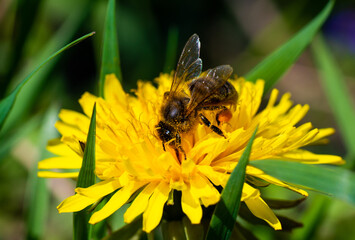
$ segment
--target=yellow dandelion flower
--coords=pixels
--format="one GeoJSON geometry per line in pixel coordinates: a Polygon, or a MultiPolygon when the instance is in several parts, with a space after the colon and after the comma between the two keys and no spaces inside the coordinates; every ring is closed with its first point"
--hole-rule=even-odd
{"type": "MultiPolygon", "coordinates": [[[[79,101],[85,114],[63,109],[59,115],[60,120],[55,125],[62,136],[61,141],[51,142],[47,150],[59,156],[43,160],[39,164],[39,170],[74,169],[74,172],[62,173],[51,171],[39,171],[39,177],[77,177],[82,162],[83,152],[81,144],[86,141],[92,109],[95,102],[97,106],[96,129],[96,166],[95,173],[101,181],[93,186],[75,189],[76,194],[64,200],[58,207],[59,213],[79,211],[112,193],[113,195],[103,208],[93,213],[89,222],[94,224],[108,217],[129,201],[131,197],[136,196],[124,215],[124,222],[129,223],[143,213],[143,231],[150,232],[160,223],[165,205],[172,203],[173,190],[181,192],[181,209],[193,224],[199,224],[203,216],[202,206],[206,207],[216,204],[220,198],[220,193],[215,187],[226,185],[230,174],[238,162],[255,128],[259,125],[249,161],[272,158],[285,159],[311,164],[340,164],[344,162],[339,156],[315,154],[299,148],[307,145],[321,142],[335,131],[331,128],[323,129],[313,128],[311,123],[295,126],[307,113],[309,106],[293,105],[290,99],[290,94],[284,94],[276,105],[278,91],[274,89],[267,105],[263,110],[259,109],[263,93],[264,81],[259,79],[256,83],[248,82],[241,78],[230,81],[237,91],[239,96],[235,108],[231,109],[233,115],[229,122],[223,123],[220,127],[226,138],[221,137],[202,124],[198,124],[194,130],[182,135],[182,146],[186,154],[186,159],[177,156],[174,150],[170,148],[163,149],[162,142],[156,135],[156,125],[160,119],[160,108],[164,94],[171,86],[172,76],[164,73],[156,79],[158,87],[154,87],[151,83],[139,82],[137,90],[131,95],[124,92],[121,85],[114,75],[107,75],[104,90],[105,100],[85,92],[79,101]]],[[[281,223],[262,198],[258,189],[252,186],[247,180],[244,185],[241,199],[255,216],[264,220],[276,230],[281,229],[281,223]]],[[[307,196],[307,192],[287,184],[250,165],[246,168],[246,174],[307,196]]],[[[206,113],[210,120],[216,118],[211,111],[206,113]]]]}

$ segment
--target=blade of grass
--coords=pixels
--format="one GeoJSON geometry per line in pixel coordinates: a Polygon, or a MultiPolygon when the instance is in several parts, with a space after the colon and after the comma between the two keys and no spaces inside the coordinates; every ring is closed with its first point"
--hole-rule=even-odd
{"type": "MultiPolygon", "coordinates": [[[[85,7],[85,1],[79,1],[73,4],[73,12],[56,33],[40,51],[32,58],[31,63],[27,65],[22,69],[19,72],[12,80],[8,90],[9,98],[16,87],[29,77],[28,73],[31,72],[33,73],[35,68],[44,64],[45,59],[58,49],[58,43],[65,43],[70,42],[85,18],[89,14],[90,7],[85,7]]],[[[6,118],[6,122],[5,123],[1,121],[2,117],[2,111],[0,110],[0,130],[1,128],[1,124],[4,124],[0,133],[2,135],[12,128],[21,121],[23,121],[31,111],[34,103],[40,92],[39,91],[42,85],[47,79],[47,74],[51,71],[61,55],[59,55],[46,63],[46,67],[42,67],[41,70],[36,72],[36,74],[31,76],[30,84],[22,84],[21,89],[14,98],[16,100],[6,118]]]]}
{"type": "Polygon", "coordinates": [[[165,65],[164,66],[163,72],[165,73],[169,73],[175,68],[176,62],[177,53],[178,39],[178,29],[175,27],[171,27],[169,30],[168,35],[166,51],[165,65]]]}
{"type": "Polygon", "coordinates": [[[245,78],[250,81],[254,82],[258,79],[265,79],[265,87],[264,92],[269,91],[272,87],[298,58],[305,48],[312,40],[315,35],[322,25],[327,18],[334,4],[334,0],[330,0],[321,12],[308,24],[302,29],[291,39],[283,45],[278,49],[272,53],[261,62],[248,73],[246,74],[245,78]]]}
{"type": "Polygon", "coordinates": [[[269,160],[258,160],[250,162],[250,164],[262,170],[266,173],[283,181],[296,185],[305,187],[333,197],[339,198],[352,204],[355,204],[355,173],[337,166],[325,166],[304,164],[279,160],[267,159],[269,160]]]}
{"type": "MultiPolygon", "coordinates": [[[[46,228],[46,219],[48,212],[50,196],[49,188],[48,190],[47,185],[47,179],[37,177],[37,161],[31,171],[29,175],[28,197],[27,218],[27,239],[44,239],[44,231],[46,228]]],[[[42,126],[40,132],[40,137],[38,147],[42,151],[40,159],[48,158],[52,156],[45,148],[47,141],[58,136],[56,129],[52,127],[57,119],[58,107],[52,106],[47,112],[44,117],[42,122],[42,126]]],[[[41,121],[37,119],[39,122],[41,121]]]]}
{"type": "Polygon", "coordinates": [[[16,98],[18,94],[22,88],[32,77],[34,75],[44,66],[51,60],[57,56],[57,55],[78,43],[83,40],[93,35],[94,35],[94,33],[90,33],[68,44],[50,56],[35,69],[19,84],[17,86],[9,95],[0,101],[0,130],[2,129],[3,125],[13,106],[16,100],[16,98]]]}
{"type": "MultiPolygon", "coordinates": [[[[95,176],[94,172],[95,168],[95,149],[96,127],[96,105],[95,103],[93,110],[88,133],[87,140],[85,146],[82,166],[80,170],[78,178],[76,187],[85,188],[95,184],[95,176]]],[[[74,232],[74,239],[80,240],[85,239],[91,239],[91,234],[92,226],[88,223],[91,215],[88,211],[88,207],[82,210],[73,214],[74,232]]]]}
{"type": "Polygon", "coordinates": [[[354,168],[355,162],[355,130],[354,126],[355,120],[355,108],[352,104],[350,95],[347,87],[334,59],[329,51],[323,38],[319,36],[312,45],[312,48],[316,62],[320,70],[322,84],[331,107],[341,133],[344,139],[344,143],[348,151],[349,157],[347,163],[347,167],[354,168]]]}
{"type": "Polygon", "coordinates": [[[249,161],[249,158],[252,146],[257,130],[256,128],[245,149],[237,165],[234,170],[233,170],[227,183],[221,194],[221,198],[214,211],[210,224],[206,239],[208,240],[219,239],[223,239],[228,240],[230,237],[236,221],[241,199],[243,186],[245,179],[245,173],[246,167],[249,161]]]}
{"type": "Polygon", "coordinates": [[[122,83],[122,77],[120,65],[119,51],[117,35],[116,29],[115,14],[115,0],[109,0],[107,8],[104,30],[103,44],[102,59],[99,88],[99,95],[104,97],[104,90],[105,76],[108,74],[114,73],[122,83]]]}

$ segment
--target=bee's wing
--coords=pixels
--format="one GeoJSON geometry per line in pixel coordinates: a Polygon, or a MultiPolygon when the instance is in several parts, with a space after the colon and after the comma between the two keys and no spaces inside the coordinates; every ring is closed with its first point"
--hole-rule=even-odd
{"type": "Polygon", "coordinates": [[[220,65],[222,66],[218,66],[212,69],[207,69],[209,70],[205,71],[206,77],[213,79],[216,84],[216,85],[220,86],[218,88],[224,85],[224,84],[228,79],[231,75],[233,71],[233,68],[229,65],[220,65]]]}
{"type": "Polygon", "coordinates": [[[177,66],[176,70],[174,74],[173,80],[170,91],[169,96],[170,97],[180,92],[183,88],[185,82],[193,79],[200,75],[202,68],[202,61],[199,57],[200,53],[200,42],[199,38],[197,34],[193,34],[186,43],[179,60],[177,66]]]}
{"type": "Polygon", "coordinates": [[[196,79],[192,81],[189,85],[191,94],[190,101],[187,107],[187,115],[191,113],[194,109],[202,105],[204,101],[205,101],[220,88],[224,85],[231,75],[233,71],[232,67],[228,65],[222,65],[215,68],[207,70],[201,74],[201,78],[196,79]],[[198,85],[194,86],[194,81],[203,81],[203,83],[198,85]],[[193,85],[194,89],[192,90],[193,85]]]}

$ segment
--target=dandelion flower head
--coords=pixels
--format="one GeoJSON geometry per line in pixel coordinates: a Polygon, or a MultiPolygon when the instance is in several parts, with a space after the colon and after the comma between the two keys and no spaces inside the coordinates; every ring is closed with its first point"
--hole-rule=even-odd
{"type": "MultiPolygon", "coordinates": [[[[199,224],[203,216],[203,208],[216,204],[220,198],[219,188],[225,186],[232,171],[235,167],[256,127],[258,128],[249,161],[267,159],[286,159],[311,164],[340,164],[344,161],[339,156],[315,154],[300,148],[308,145],[321,142],[335,131],[331,128],[323,129],[313,128],[311,123],[306,123],[296,126],[308,111],[309,106],[293,105],[288,92],[278,100],[278,91],[274,89],[265,108],[259,110],[264,90],[264,80],[259,80],[254,83],[246,81],[242,78],[229,79],[239,94],[235,107],[231,108],[233,118],[219,126],[227,138],[221,137],[202,124],[198,124],[194,130],[182,135],[182,146],[186,153],[186,159],[177,156],[175,151],[168,146],[164,152],[161,141],[156,134],[156,125],[160,119],[160,109],[164,93],[170,89],[173,75],[162,74],[156,79],[157,87],[149,82],[139,81],[137,89],[131,94],[125,93],[115,75],[106,75],[104,98],[97,97],[89,93],[84,93],[79,102],[83,110],[84,114],[69,110],[61,110],[56,127],[62,136],[60,141],[53,141],[47,148],[57,156],[39,162],[40,177],[77,177],[82,163],[83,151],[81,144],[86,142],[92,110],[95,102],[97,107],[96,122],[96,161],[95,174],[101,181],[87,188],[75,188],[76,194],[64,200],[58,207],[59,212],[74,212],[79,211],[107,196],[113,194],[103,208],[93,213],[89,222],[94,224],[108,217],[128,202],[132,201],[124,216],[124,222],[129,223],[143,213],[143,230],[149,232],[156,228],[162,219],[165,204],[181,204],[182,211],[190,220],[192,224],[199,224]],[[178,203],[172,200],[174,190],[182,193],[178,203]],[[74,172],[57,172],[53,169],[74,169],[74,172]]],[[[243,185],[242,200],[255,216],[262,219],[275,229],[281,229],[281,223],[271,209],[261,197],[260,190],[247,180],[243,185]]],[[[287,184],[248,164],[246,171],[247,176],[289,189],[307,197],[307,192],[287,184]]],[[[213,110],[204,114],[214,123],[215,116],[213,110]]]]}

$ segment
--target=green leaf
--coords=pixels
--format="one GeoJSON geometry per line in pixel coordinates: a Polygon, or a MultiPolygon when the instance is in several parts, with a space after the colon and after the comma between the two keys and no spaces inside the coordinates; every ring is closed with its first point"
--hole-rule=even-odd
{"type": "Polygon", "coordinates": [[[266,173],[283,181],[302,187],[309,188],[312,190],[341,199],[350,203],[355,204],[355,173],[337,166],[326,166],[303,164],[295,162],[291,162],[280,160],[275,160],[269,159],[267,160],[258,160],[250,162],[250,164],[262,170],[266,173]]]}
{"type": "MultiPolygon", "coordinates": [[[[95,149],[96,127],[96,103],[94,106],[92,115],[90,123],[89,130],[86,143],[77,143],[84,147],[84,153],[82,166],[80,170],[78,178],[76,187],[85,188],[95,184],[95,176],[94,172],[95,168],[95,149]]],[[[88,223],[91,213],[88,211],[89,207],[75,213],[73,218],[74,222],[74,239],[90,239],[91,233],[91,224],[88,223]]]]}
{"type": "Polygon", "coordinates": [[[172,27],[169,29],[168,36],[166,51],[166,55],[164,67],[163,73],[170,73],[175,68],[176,64],[177,51],[178,41],[178,30],[176,27],[172,27]]]}
{"type": "Polygon", "coordinates": [[[325,42],[322,37],[318,37],[312,45],[312,49],[315,57],[316,62],[320,69],[320,73],[323,87],[327,96],[330,105],[332,109],[339,128],[344,139],[344,143],[350,155],[349,160],[353,161],[347,161],[347,165],[350,167],[354,167],[355,163],[355,130],[354,126],[355,120],[355,108],[351,101],[350,94],[342,75],[338,69],[335,61],[328,50],[325,42]]]}
{"type": "Polygon", "coordinates": [[[122,83],[122,78],[120,66],[119,50],[116,30],[115,13],[115,0],[109,0],[107,8],[105,24],[104,29],[103,46],[102,57],[102,62],[100,76],[100,82],[99,95],[104,97],[104,93],[105,75],[114,73],[122,83]]]}
{"type": "Polygon", "coordinates": [[[291,39],[283,45],[278,49],[272,53],[261,62],[248,73],[246,74],[245,78],[250,81],[254,82],[258,79],[265,79],[265,87],[264,92],[269,91],[272,87],[298,58],[305,48],[311,42],[313,38],[324,22],[327,18],[334,4],[334,0],[331,0],[317,16],[307,25],[301,30],[291,39]]]}
{"type": "Polygon", "coordinates": [[[70,43],[53,54],[49,57],[43,62],[35,69],[19,84],[17,86],[9,95],[0,101],[0,130],[2,129],[3,125],[15,102],[18,94],[21,89],[31,78],[36,73],[51,60],[57,56],[57,55],[78,43],[83,40],[95,34],[92,32],[70,43]]]}
{"type": "Polygon", "coordinates": [[[228,181],[225,187],[222,192],[220,201],[216,206],[214,213],[212,217],[209,229],[207,235],[206,239],[210,240],[215,239],[224,239],[228,240],[234,227],[239,209],[243,186],[245,179],[245,173],[246,167],[249,161],[249,157],[254,139],[257,131],[257,127],[249,141],[249,142],[237,164],[235,168],[232,172],[228,181]]]}
{"type": "MultiPolygon", "coordinates": [[[[36,161],[29,174],[28,197],[27,204],[28,202],[27,211],[27,239],[44,239],[44,232],[46,228],[46,221],[48,214],[49,204],[50,198],[50,194],[49,190],[47,186],[47,179],[43,178],[38,178],[37,175],[38,170],[37,165],[36,161]]],[[[39,123],[41,123],[40,137],[38,145],[38,148],[42,150],[40,159],[48,158],[52,156],[45,148],[47,141],[58,136],[56,129],[52,127],[57,119],[58,107],[52,106],[43,117],[43,121],[38,120],[39,123]]]]}

